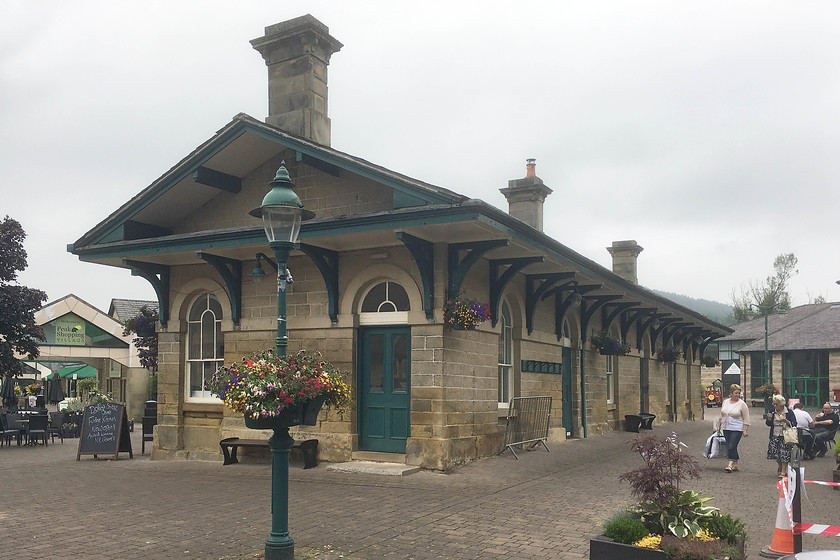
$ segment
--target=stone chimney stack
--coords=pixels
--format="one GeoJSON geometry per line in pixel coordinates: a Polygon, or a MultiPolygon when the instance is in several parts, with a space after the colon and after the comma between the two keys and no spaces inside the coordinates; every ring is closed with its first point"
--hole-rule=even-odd
{"type": "Polygon", "coordinates": [[[330,123],[327,105],[327,68],[331,55],[339,50],[343,45],[329,34],[329,28],[310,15],[307,15],[266,27],[264,36],[250,41],[252,46],[262,55],[268,68],[269,86],[269,112],[266,122],[287,132],[326,146],[330,146],[330,123]]]}
{"type": "Polygon", "coordinates": [[[507,188],[499,189],[509,202],[509,214],[538,230],[543,232],[543,206],[545,198],[553,192],[549,187],[545,186],[542,180],[535,174],[535,159],[531,158],[526,160],[526,176],[520,179],[510,180],[507,188]]]}
{"type": "Polygon", "coordinates": [[[638,284],[637,271],[637,257],[644,249],[634,240],[627,240],[623,241],[614,241],[611,247],[606,247],[612,256],[613,263],[612,268],[614,273],[635,284],[638,284]]]}

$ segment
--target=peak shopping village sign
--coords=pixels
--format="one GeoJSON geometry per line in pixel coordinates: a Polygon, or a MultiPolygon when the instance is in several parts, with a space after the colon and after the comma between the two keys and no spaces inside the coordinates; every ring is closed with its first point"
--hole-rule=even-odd
{"type": "Polygon", "coordinates": [[[59,345],[84,346],[86,337],[85,332],[85,322],[77,318],[60,318],[53,322],[55,329],[55,344],[59,345]]]}

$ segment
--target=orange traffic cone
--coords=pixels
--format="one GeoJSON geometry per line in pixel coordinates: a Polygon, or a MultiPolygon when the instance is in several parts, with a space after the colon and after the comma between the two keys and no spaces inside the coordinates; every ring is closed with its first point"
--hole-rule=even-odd
{"type": "MultiPolygon", "coordinates": [[[[774,534],[770,546],[766,549],[762,549],[760,555],[764,557],[775,558],[790,554],[794,554],[793,532],[787,510],[785,506],[784,487],[780,485],[780,495],[778,503],[774,534]]],[[[786,479],[781,484],[787,485],[786,479]]]]}

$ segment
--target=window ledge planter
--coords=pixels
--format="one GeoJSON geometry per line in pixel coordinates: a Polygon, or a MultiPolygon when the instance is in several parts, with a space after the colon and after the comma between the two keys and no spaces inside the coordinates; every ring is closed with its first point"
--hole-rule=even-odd
{"type": "Polygon", "coordinates": [[[639,547],[628,544],[619,543],[604,535],[598,535],[590,540],[590,560],[667,560],[668,556],[661,550],[639,547]]]}

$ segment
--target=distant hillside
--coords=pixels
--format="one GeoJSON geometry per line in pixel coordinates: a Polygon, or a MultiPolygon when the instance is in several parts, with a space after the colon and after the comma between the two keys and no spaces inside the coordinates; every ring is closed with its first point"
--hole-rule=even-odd
{"type": "Polygon", "coordinates": [[[702,314],[714,321],[727,326],[732,324],[732,306],[714,301],[692,298],[688,296],[651,289],[655,293],[671,300],[685,307],[702,314]]]}

